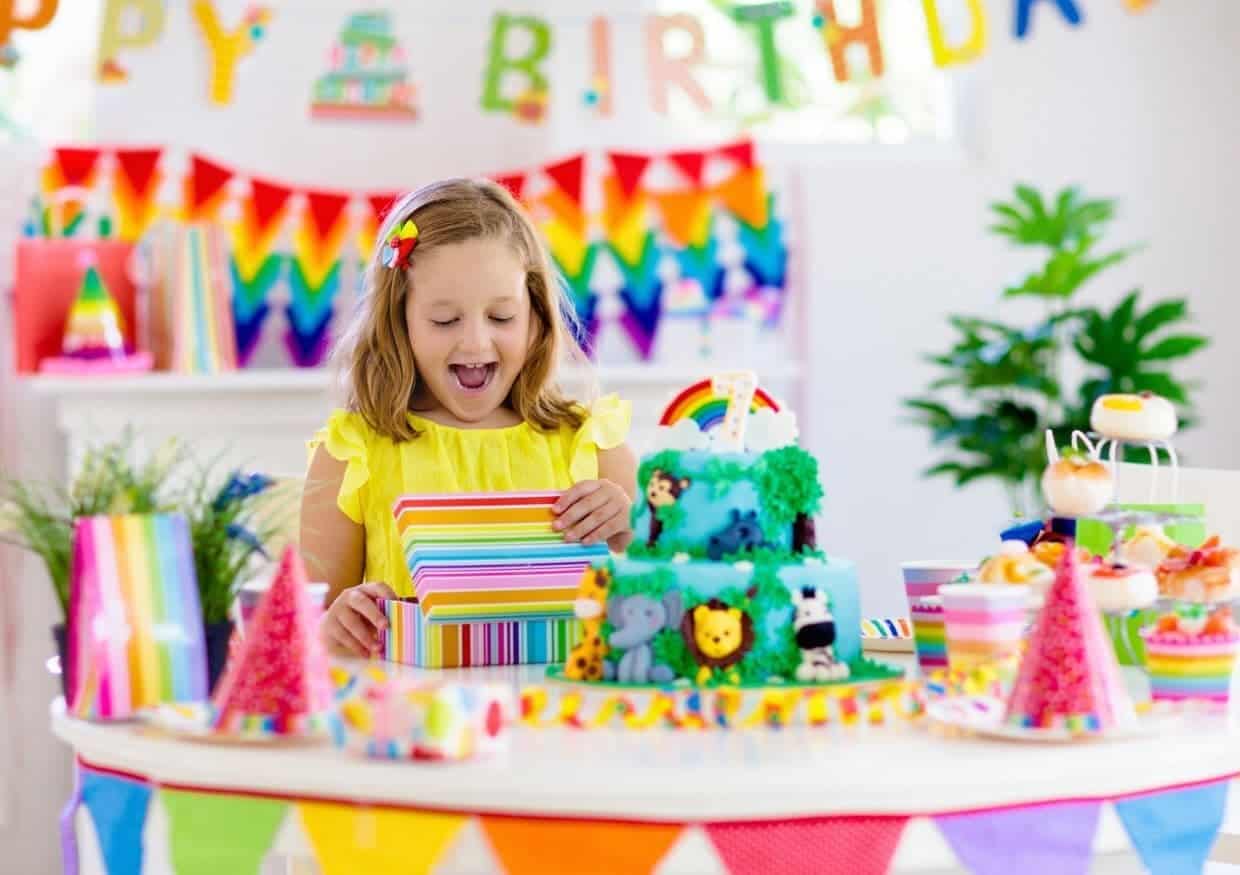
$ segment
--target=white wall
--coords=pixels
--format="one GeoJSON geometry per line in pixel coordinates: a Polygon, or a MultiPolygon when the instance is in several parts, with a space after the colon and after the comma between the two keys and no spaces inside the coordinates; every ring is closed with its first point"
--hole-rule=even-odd
{"type": "MultiPolygon", "coordinates": [[[[1235,111],[1234,84],[1240,71],[1240,5],[1233,0],[1163,1],[1139,17],[1124,12],[1120,0],[1080,0],[1088,21],[1076,32],[1062,25],[1051,3],[1037,4],[1034,38],[1019,44],[1010,38],[1010,3],[992,1],[992,49],[972,71],[979,87],[976,150],[957,156],[910,157],[898,151],[869,160],[816,149],[804,171],[811,319],[810,398],[802,411],[810,447],[821,459],[828,495],[823,531],[826,547],[860,562],[867,613],[900,613],[899,560],[977,554],[991,546],[1008,510],[1000,494],[980,488],[956,494],[946,482],[918,479],[929,458],[925,434],[900,423],[899,399],[920,390],[931,374],[918,355],[947,343],[946,311],[992,312],[1002,286],[1019,277],[1029,264],[986,233],[988,201],[1005,196],[1016,179],[1051,188],[1078,181],[1092,194],[1121,198],[1115,242],[1146,241],[1151,247],[1090,294],[1107,303],[1138,284],[1154,295],[1184,294],[1217,343],[1200,359],[1206,427],[1183,437],[1182,448],[1195,465],[1240,467],[1240,411],[1228,404],[1240,367],[1226,334],[1240,315],[1232,280],[1238,266],[1233,241],[1240,195],[1240,177],[1229,160],[1240,151],[1240,118],[1235,111]]],[[[23,578],[18,658],[21,767],[17,828],[0,829],[0,846],[16,872],[53,872],[58,855],[53,816],[68,792],[66,753],[44,733],[51,682],[42,674],[51,612],[42,579],[23,578]]],[[[460,169],[441,165],[452,154],[440,144],[423,142],[444,172],[470,172],[542,156],[528,139],[511,147],[484,137],[462,155],[460,169]]],[[[252,170],[312,181],[299,152],[283,141],[273,159],[256,162],[215,142],[196,144],[252,170]]],[[[392,180],[356,141],[335,160],[341,186],[392,180]]],[[[461,77],[462,99],[476,105],[478,45],[461,77]]],[[[43,441],[52,423],[25,419],[22,432],[43,441]]],[[[554,146],[567,148],[572,130],[556,129],[554,146]]],[[[325,36],[335,31],[335,21],[321,25],[325,36]]]]}

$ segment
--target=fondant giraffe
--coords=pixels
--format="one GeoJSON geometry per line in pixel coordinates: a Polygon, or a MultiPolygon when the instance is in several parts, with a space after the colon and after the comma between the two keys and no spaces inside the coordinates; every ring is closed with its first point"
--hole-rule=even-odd
{"type": "Polygon", "coordinates": [[[610,581],[609,572],[605,569],[589,568],[583,573],[573,611],[582,624],[582,638],[573,648],[566,663],[564,673],[566,678],[576,680],[598,681],[603,679],[603,661],[608,649],[601,636],[601,627],[604,619],[610,581]]]}

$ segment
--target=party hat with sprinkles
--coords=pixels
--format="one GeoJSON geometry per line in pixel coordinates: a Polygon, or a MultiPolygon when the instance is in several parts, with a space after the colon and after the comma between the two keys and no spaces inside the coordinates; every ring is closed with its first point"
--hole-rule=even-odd
{"type": "Polygon", "coordinates": [[[1135,711],[1123,683],[1099,613],[1080,575],[1074,548],[1065,550],[1053,583],[1032,632],[1006,712],[1006,723],[1023,728],[1064,730],[1082,734],[1107,731],[1132,725],[1135,721],[1135,711]]]}
{"type": "Polygon", "coordinates": [[[287,547],[274,579],[247,628],[243,646],[235,659],[230,659],[214,698],[214,726],[217,731],[247,735],[299,735],[324,727],[333,696],[326,655],[317,632],[321,610],[311,596],[301,558],[294,547],[287,547]]]}

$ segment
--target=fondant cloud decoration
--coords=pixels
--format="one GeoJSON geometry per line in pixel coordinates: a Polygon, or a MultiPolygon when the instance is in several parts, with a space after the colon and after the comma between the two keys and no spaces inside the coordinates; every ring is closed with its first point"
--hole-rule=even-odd
{"type": "Polygon", "coordinates": [[[799,433],[795,415],[791,410],[783,409],[777,412],[768,408],[763,408],[749,414],[745,435],[745,449],[750,452],[759,453],[797,444],[799,433]]]}
{"type": "Polygon", "coordinates": [[[651,452],[670,450],[682,451],[707,450],[711,449],[711,438],[709,433],[702,432],[696,422],[690,418],[685,418],[669,426],[661,426],[655,429],[652,441],[651,452]]]}

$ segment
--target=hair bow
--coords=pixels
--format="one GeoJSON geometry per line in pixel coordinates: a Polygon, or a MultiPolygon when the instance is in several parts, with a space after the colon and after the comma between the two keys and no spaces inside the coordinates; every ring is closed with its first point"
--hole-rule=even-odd
{"type": "Polygon", "coordinates": [[[409,258],[417,243],[419,235],[418,226],[411,220],[407,220],[390,238],[383,255],[383,264],[390,269],[403,269],[409,267],[409,258]]]}

